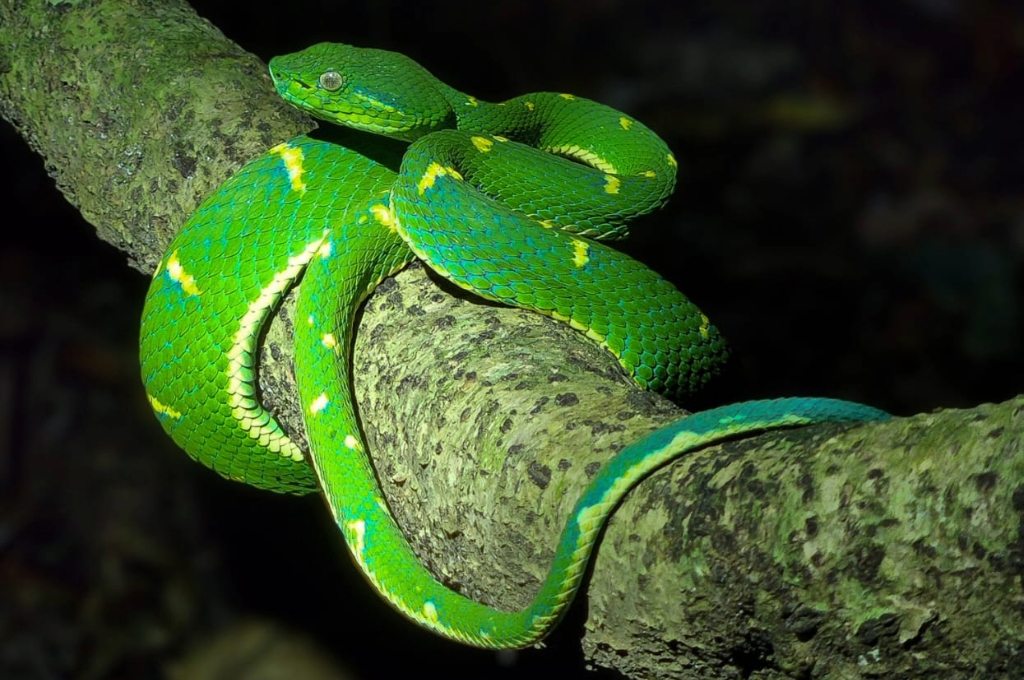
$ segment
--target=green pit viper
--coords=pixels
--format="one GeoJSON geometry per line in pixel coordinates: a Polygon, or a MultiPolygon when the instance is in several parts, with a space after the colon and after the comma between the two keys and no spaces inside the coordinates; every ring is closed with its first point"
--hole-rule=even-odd
{"type": "Polygon", "coordinates": [[[664,142],[636,119],[601,104],[567,94],[535,93],[491,105],[450,88],[412,60],[398,53],[325,43],[270,61],[271,78],[283,99],[319,118],[355,130],[365,148],[405,141],[392,163],[380,163],[348,147],[304,135],[279,145],[243,167],[202,204],[180,230],[157,267],[145,305],[141,329],[141,371],[151,405],[169,436],[194,458],[228,478],[283,493],[322,492],[356,562],[374,588],[404,615],[437,633],[474,646],[509,649],[534,644],[550,631],[577,591],[601,527],[622,497],[653,469],[696,448],[749,432],[820,422],[883,420],[889,415],[871,407],[831,399],[795,398],[739,403],[694,414],[654,432],[623,449],[591,479],[566,523],[545,581],[531,605],[519,612],[500,611],[466,598],[435,579],[419,561],[388,511],[364,444],[351,387],[350,358],[357,308],[381,280],[418,258],[442,276],[488,300],[534,310],[568,323],[613,353],[638,384],[676,398],[690,393],[713,375],[727,353],[720,333],[686,297],[651,270],[594,239],[623,237],[629,220],[660,207],[674,189],[677,162],[664,142]],[[295,444],[260,403],[256,382],[257,343],[265,320],[301,276],[295,319],[295,373],[309,444],[308,453],[295,444]]]}

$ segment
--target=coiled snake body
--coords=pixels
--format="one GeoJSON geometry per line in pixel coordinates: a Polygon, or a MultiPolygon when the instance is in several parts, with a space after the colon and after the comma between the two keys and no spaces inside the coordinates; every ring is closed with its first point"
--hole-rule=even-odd
{"type": "Polygon", "coordinates": [[[687,298],[651,270],[594,239],[622,237],[630,219],[660,207],[675,186],[676,162],[665,143],[641,123],[601,104],[564,94],[537,93],[490,105],[451,89],[403,54],[322,43],[270,62],[271,75],[281,96],[314,116],[358,130],[409,142],[397,170],[346,147],[306,136],[278,145],[231,177],[186,222],[159,264],[146,301],[141,330],[142,373],[149,399],[164,428],[191,456],[226,477],[280,492],[305,493],[321,489],[356,562],[379,593],[409,618],[447,637],[484,648],[522,647],[537,641],[551,629],[577,590],[599,530],[618,501],[651,470],[693,449],[746,432],[825,421],[861,421],[887,418],[877,409],[838,400],[798,398],[734,404],[688,416],[626,447],[591,480],[564,529],[549,573],[533,603],[521,612],[501,612],[464,597],[437,581],[416,557],[388,511],[365,448],[351,389],[350,357],[357,307],[382,279],[418,257],[443,276],[485,298],[538,311],[568,323],[613,353],[640,386],[680,397],[703,385],[726,355],[721,334],[687,298]],[[292,442],[258,400],[255,382],[257,339],[267,317],[298,278],[303,276],[295,316],[295,371],[310,447],[307,453],[292,442]]]}

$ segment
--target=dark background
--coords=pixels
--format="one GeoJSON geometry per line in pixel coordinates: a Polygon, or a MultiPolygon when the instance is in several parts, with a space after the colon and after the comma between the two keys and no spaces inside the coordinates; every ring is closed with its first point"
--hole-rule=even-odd
{"type": "MultiPolygon", "coordinates": [[[[265,59],[325,39],[404,51],[456,88],[491,101],[534,90],[566,91],[604,101],[646,122],[666,139],[681,162],[678,192],[666,211],[645,221],[625,248],[687,291],[731,340],[735,355],[728,375],[689,407],[763,396],[826,395],[868,402],[901,414],[1003,400],[1024,391],[1024,362],[1021,358],[1024,222],[1022,175],[1024,16],[1009,3],[970,0],[891,0],[881,2],[592,0],[356,3],[298,0],[283,4],[202,1],[192,4],[231,38],[265,59]]],[[[0,123],[0,200],[5,214],[0,260],[0,586],[0,678],[156,678],[218,632],[251,618],[310,636],[362,677],[519,677],[553,668],[582,668],[577,640],[582,612],[577,608],[546,651],[496,654],[466,650],[422,633],[380,604],[355,573],[319,500],[275,497],[222,481],[178,452],[152,419],[137,376],[137,323],[147,282],[62,199],[42,166],[8,125],[0,123]]],[[[271,631],[260,650],[287,637],[271,631]]]]}

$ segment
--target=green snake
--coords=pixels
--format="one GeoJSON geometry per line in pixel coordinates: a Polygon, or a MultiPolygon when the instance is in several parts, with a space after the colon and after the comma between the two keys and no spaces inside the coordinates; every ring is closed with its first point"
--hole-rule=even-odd
{"type": "Polygon", "coordinates": [[[351,352],[357,308],[381,280],[419,258],[440,275],[488,300],[533,310],[566,322],[611,352],[639,386],[680,398],[703,385],[727,355],[721,334],[686,297],[650,269],[594,239],[624,237],[629,220],[662,206],[675,186],[676,162],[664,141],[637,120],[601,104],[566,94],[535,93],[492,105],[456,91],[402,54],[326,43],[270,61],[271,78],[283,99],[319,118],[348,128],[342,144],[305,135],[281,144],[243,167],[202,204],[177,234],[157,268],[145,303],[141,331],[141,370],[150,402],[165,430],[191,456],[225,477],[279,492],[323,494],[353,557],[373,587],[401,613],[441,635],[479,647],[510,648],[534,644],[552,629],[578,589],[600,529],[623,496],[653,469],[696,448],[749,432],[820,422],[881,420],[890,416],[868,406],[828,399],[798,398],[740,403],[697,413],[656,431],[623,449],[588,483],[565,526],[546,579],[531,605],[519,612],[504,612],[468,599],[435,579],[416,557],[387,508],[361,434],[351,383],[351,352]],[[309,446],[303,451],[261,405],[256,383],[257,341],[266,319],[301,276],[295,318],[295,371],[309,446]]]}

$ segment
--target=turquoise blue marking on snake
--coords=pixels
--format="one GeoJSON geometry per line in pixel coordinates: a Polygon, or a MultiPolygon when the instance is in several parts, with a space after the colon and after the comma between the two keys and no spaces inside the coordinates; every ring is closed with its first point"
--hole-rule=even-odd
{"type": "Polygon", "coordinates": [[[447,637],[480,647],[509,648],[534,644],[550,631],[576,594],[599,531],[625,494],[654,469],[697,448],[749,433],[814,423],[883,420],[890,416],[872,407],[831,399],[799,398],[739,403],[694,414],[640,439],[609,460],[583,491],[559,541],[551,567],[535,600],[524,611],[502,612],[469,599],[442,584],[420,563],[388,511],[366,449],[351,388],[351,352],[357,308],[382,279],[419,257],[441,275],[484,298],[537,311],[567,323],[612,353],[639,386],[679,398],[701,387],[727,356],[722,336],[697,307],[656,273],[597,240],[623,237],[631,219],[660,207],[675,187],[676,161],[663,141],[637,120],[600,104],[568,95],[540,92],[491,105],[454,90],[401,54],[324,43],[270,63],[275,86],[286,100],[320,118],[347,127],[343,145],[304,135],[271,149],[225,182],[186,222],[158,266],[145,305],[141,333],[142,374],[152,407],[169,435],[194,458],[224,476],[270,490],[293,493],[322,492],[356,562],[375,589],[406,617],[447,637]],[[269,314],[301,276],[295,319],[295,371],[310,450],[303,451],[260,404],[255,383],[257,339],[269,314]]]}

